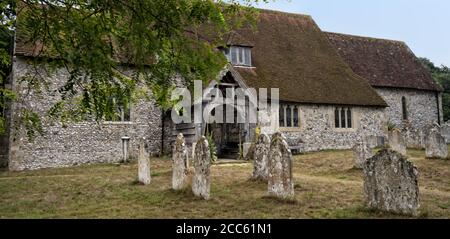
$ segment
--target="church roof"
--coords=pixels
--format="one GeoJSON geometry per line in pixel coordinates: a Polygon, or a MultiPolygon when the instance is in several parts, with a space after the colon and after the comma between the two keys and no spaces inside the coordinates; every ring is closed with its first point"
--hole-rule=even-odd
{"type": "MultiPolygon", "coordinates": [[[[292,102],[319,104],[335,104],[369,106],[386,106],[386,103],[364,79],[353,72],[338,54],[327,38],[326,34],[322,32],[310,16],[265,10],[261,10],[256,31],[250,29],[237,31],[241,37],[245,36],[245,42],[252,43],[252,68],[235,67],[236,71],[240,74],[248,86],[254,88],[280,88],[280,100],[292,102]]],[[[240,42],[244,41],[240,38],[240,42]]]]}
{"type": "Polygon", "coordinates": [[[433,80],[431,75],[422,65],[415,55],[404,42],[397,41],[356,36],[334,33],[326,33],[330,41],[334,46],[340,55],[352,69],[357,74],[369,81],[370,84],[375,87],[386,87],[405,88],[436,91],[442,91],[442,88],[433,80]]]}
{"type": "MultiPolygon", "coordinates": [[[[339,55],[328,39],[326,34],[322,32],[310,16],[266,10],[261,10],[256,29],[246,28],[234,31],[227,40],[228,45],[252,46],[252,68],[235,67],[235,69],[250,88],[280,88],[280,100],[291,102],[317,104],[350,105],[383,107],[387,106],[386,102],[381,98],[365,79],[354,73],[339,55]]],[[[43,47],[39,45],[31,46],[19,37],[16,42],[15,55],[36,56],[43,47]]]]}

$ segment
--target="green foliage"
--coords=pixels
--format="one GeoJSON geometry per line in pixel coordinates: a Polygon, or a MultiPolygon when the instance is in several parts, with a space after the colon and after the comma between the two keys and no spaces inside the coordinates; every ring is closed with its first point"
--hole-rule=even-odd
{"type": "Polygon", "coordinates": [[[14,94],[9,90],[5,88],[7,78],[10,72],[11,66],[11,51],[13,32],[12,30],[14,18],[14,14],[13,9],[14,9],[15,1],[2,1],[0,4],[0,136],[6,132],[6,117],[5,112],[8,102],[14,98],[14,94]]]}
{"type": "Polygon", "coordinates": [[[27,130],[27,137],[32,140],[35,137],[39,134],[43,134],[43,130],[39,115],[37,113],[30,110],[25,109],[22,111],[22,115],[21,120],[27,130]]]}
{"type": "Polygon", "coordinates": [[[69,113],[60,113],[68,107],[53,107],[52,116],[59,118],[66,116],[72,116],[77,119],[85,117],[76,114],[93,115],[96,120],[111,118],[118,106],[132,102],[136,92],[143,87],[149,89],[156,103],[164,109],[171,108],[173,104],[170,100],[170,94],[174,86],[173,78],[177,76],[181,77],[189,87],[195,79],[207,82],[214,80],[227,63],[223,54],[217,48],[226,45],[226,37],[233,29],[247,25],[252,26],[258,12],[250,6],[256,2],[267,2],[259,0],[247,0],[243,1],[233,0],[119,0],[115,1],[105,0],[72,0],[68,1],[54,0],[37,1],[33,0],[23,0],[18,10],[20,14],[17,21],[18,36],[43,46],[38,54],[41,58],[39,64],[57,64],[66,68],[70,74],[70,78],[60,90],[62,101],[70,101],[75,97],[81,97],[77,104],[71,105],[69,113]],[[127,66],[133,66],[133,73],[129,73],[127,66]]]}
{"type": "Polygon", "coordinates": [[[206,139],[207,139],[210,152],[210,156],[211,160],[212,163],[216,162],[218,158],[217,153],[217,147],[216,145],[212,134],[208,134],[206,137],[206,139]]]}
{"type": "Polygon", "coordinates": [[[387,125],[388,131],[391,131],[395,129],[396,127],[396,125],[390,121],[386,123],[388,124],[387,125]]]}
{"type": "Polygon", "coordinates": [[[450,69],[446,66],[443,65],[439,67],[434,65],[435,64],[428,59],[426,58],[420,58],[420,60],[424,66],[428,69],[435,81],[442,86],[444,90],[442,98],[443,111],[444,117],[444,121],[446,121],[450,120],[450,69]]]}

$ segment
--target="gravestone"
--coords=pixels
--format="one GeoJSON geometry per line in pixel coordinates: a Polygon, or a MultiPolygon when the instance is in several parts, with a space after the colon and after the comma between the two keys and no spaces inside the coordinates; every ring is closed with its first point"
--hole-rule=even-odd
{"type": "Polygon", "coordinates": [[[145,139],[141,139],[139,145],[138,167],[138,179],[139,183],[146,185],[150,184],[151,180],[150,163],[150,159],[146,147],[145,139]]]}
{"type": "Polygon", "coordinates": [[[367,204],[369,208],[383,211],[393,213],[411,215],[417,215],[419,206],[419,190],[418,181],[419,173],[417,169],[412,163],[408,161],[406,157],[399,153],[390,149],[383,149],[374,156],[366,161],[364,168],[364,193],[367,204]]]}
{"type": "Polygon", "coordinates": [[[439,159],[446,159],[448,156],[448,147],[443,136],[441,135],[440,130],[439,128],[434,128],[429,131],[429,132],[427,136],[426,143],[426,157],[432,159],[436,158],[439,159]]]}
{"type": "Polygon", "coordinates": [[[367,159],[373,157],[373,153],[371,148],[369,146],[365,141],[358,141],[353,148],[353,152],[355,160],[355,164],[354,166],[359,169],[362,169],[367,159]]]}
{"type": "Polygon", "coordinates": [[[172,188],[175,190],[181,190],[187,187],[188,162],[188,155],[184,137],[181,133],[177,136],[175,144],[173,148],[172,159],[172,188]]]}
{"type": "Polygon", "coordinates": [[[270,148],[270,144],[271,144],[269,136],[265,134],[260,134],[255,145],[255,148],[253,156],[254,158],[254,165],[253,178],[259,180],[267,181],[268,179],[268,161],[270,148]]]}
{"type": "Polygon", "coordinates": [[[407,155],[406,148],[406,141],[402,133],[399,129],[395,129],[391,131],[389,131],[388,137],[389,145],[392,150],[396,151],[405,156],[407,155]]]}
{"type": "Polygon", "coordinates": [[[207,200],[210,198],[210,187],[211,183],[210,178],[210,173],[211,159],[209,147],[207,139],[203,136],[196,144],[194,151],[194,167],[195,171],[192,184],[192,190],[195,195],[204,199],[207,200]]]}
{"type": "Polygon", "coordinates": [[[444,138],[446,142],[446,143],[450,143],[450,121],[447,121],[446,123],[442,125],[441,132],[441,133],[444,138]]]}
{"type": "Polygon", "coordinates": [[[286,141],[282,134],[278,132],[273,135],[271,141],[268,164],[268,192],[270,196],[272,196],[283,199],[294,199],[294,188],[292,170],[292,154],[286,141]]]}

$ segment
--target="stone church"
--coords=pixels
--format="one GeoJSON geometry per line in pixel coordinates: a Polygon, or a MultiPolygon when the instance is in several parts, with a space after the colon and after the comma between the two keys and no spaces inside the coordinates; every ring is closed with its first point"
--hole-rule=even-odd
{"type": "Polygon", "coordinates": [[[120,112],[119,120],[99,122],[89,121],[65,125],[48,121],[45,114],[60,97],[57,90],[68,78],[69,73],[60,68],[48,78],[50,91],[38,95],[28,91],[20,80],[33,70],[26,61],[36,56],[35,49],[26,46],[20,39],[16,39],[12,76],[8,85],[25,99],[24,104],[13,103],[8,111],[9,130],[7,135],[1,138],[0,162],[11,170],[29,170],[43,168],[70,166],[89,163],[118,162],[124,159],[123,148],[125,143],[129,149],[129,157],[136,157],[139,139],[145,137],[150,155],[158,155],[169,153],[176,135],[182,132],[191,146],[201,135],[212,134],[216,143],[219,156],[223,158],[237,158],[254,139],[256,130],[270,135],[279,130],[285,135],[292,149],[302,152],[330,149],[350,149],[357,141],[366,140],[375,146],[384,144],[389,124],[405,130],[408,136],[408,144],[412,147],[423,147],[420,134],[427,125],[442,122],[441,87],[437,85],[404,42],[323,32],[310,16],[263,10],[259,19],[257,31],[239,30],[230,35],[226,48],[221,49],[230,61],[219,84],[212,84],[211,87],[223,90],[229,87],[249,89],[279,88],[280,107],[277,111],[270,108],[258,110],[258,123],[228,124],[173,124],[169,112],[163,112],[154,104],[142,101],[137,103],[127,112],[120,112]],[[22,132],[12,125],[20,107],[31,108],[43,117],[44,134],[31,141],[22,132]]]}

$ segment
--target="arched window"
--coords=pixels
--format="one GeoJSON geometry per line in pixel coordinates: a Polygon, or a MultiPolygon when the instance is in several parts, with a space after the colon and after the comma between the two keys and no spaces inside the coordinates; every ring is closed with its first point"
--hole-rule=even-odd
{"type": "Polygon", "coordinates": [[[403,96],[402,99],[402,118],[403,120],[407,120],[408,119],[407,104],[406,97],[403,96]]]}

